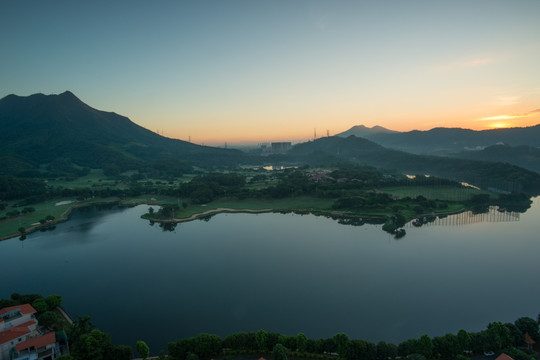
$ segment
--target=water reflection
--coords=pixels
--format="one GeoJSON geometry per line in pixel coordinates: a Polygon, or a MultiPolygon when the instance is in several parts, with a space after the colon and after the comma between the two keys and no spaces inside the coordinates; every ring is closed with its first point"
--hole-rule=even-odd
{"type": "Polygon", "coordinates": [[[537,197],[527,214],[507,213],[491,207],[487,213],[475,215],[471,212],[427,219],[420,229],[408,224],[406,241],[394,241],[381,230],[381,222],[375,226],[369,225],[366,219],[290,214],[222,214],[212,217],[212,221],[197,221],[168,225],[151,227],[139,217],[146,212],[147,206],[125,209],[75,211],[71,220],[58,226],[55,232],[33,233],[23,242],[16,239],[0,242],[0,253],[4,254],[0,274],[11,274],[1,279],[0,297],[8,297],[13,292],[26,293],[61,294],[69,311],[74,315],[88,314],[101,329],[111,333],[115,343],[132,345],[141,338],[157,351],[166,348],[167,342],[209,331],[224,336],[232,332],[266,329],[288,334],[306,333],[310,337],[330,337],[337,332],[345,332],[351,337],[375,341],[397,342],[426,333],[433,337],[458,330],[478,331],[492,321],[512,321],[522,316],[537,316],[540,287],[529,286],[540,269],[537,260],[540,246],[537,235],[540,206],[537,197]],[[449,231],[441,231],[436,226],[457,226],[449,231]],[[484,222],[488,226],[464,226],[484,222]],[[43,259],[47,260],[46,271],[42,271],[43,259]],[[98,300],[107,294],[107,302],[98,300]]]}
{"type": "Polygon", "coordinates": [[[469,211],[457,214],[446,216],[428,216],[422,217],[411,222],[406,225],[407,228],[425,226],[462,226],[472,224],[483,223],[487,222],[491,223],[508,222],[516,222],[520,220],[520,213],[503,211],[495,206],[490,206],[485,213],[476,213],[472,211],[469,211]]]}
{"type": "MultiPolygon", "coordinates": [[[[461,226],[478,223],[489,222],[515,222],[520,220],[520,213],[516,211],[507,211],[497,206],[487,206],[483,207],[477,207],[471,210],[456,214],[446,215],[428,215],[419,217],[390,233],[397,239],[403,238],[406,234],[405,229],[414,227],[417,228],[425,226],[461,226]]],[[[330,219],[342,225],[358,227],[366,225],[383,225],[387,221],[387,217],[364,217],[352,215],[338,215],[319,212],[299,211],[277,211],[273,213],[279,214],[310,215],[330,219]]],[[[159,227],[162,231],[174,232],[179,223],[169,222],[158,223],[159,227]]],[[[216,213],[196,218],[202,222],[208,222],[220,213],[216,213]]],[[[155,221],[149,221],[149,226],[154,226],[155,221]]]]}

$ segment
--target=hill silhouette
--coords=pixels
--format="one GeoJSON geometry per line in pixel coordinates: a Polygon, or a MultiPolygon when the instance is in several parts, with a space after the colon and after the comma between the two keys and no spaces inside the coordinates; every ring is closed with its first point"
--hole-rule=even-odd
{"type": "Polygon", "coordinates": [[[540,189],[540,174],[510,164],[445,157],[412,154],[397,150],[389,149],[364,138],[359,138],[352,135],[346,138],[336,137],[338,136],[322,138],[312,141],[295,145],[288,155],[293,159],[313,165],[327,165],[348,162],[395,170],[410,174],[429,174],[467,182],[485,188],[489,187],[505,191],[524,191],[530,193],[538,193],[540,189]]]}
{"type": "Polygon", "coordinates": [[[70,92],[68,91],[58,95],[35,94],[27,97],[9,95],[0,100],[0,142],[2,146],[2,158],[9,167],[4,166],[3,173],[14,173],[27,169],[35,169],[59,159],[68,159],[78,166],[101,168],[107,165],[114,164],[123,170],[142,165],[150,160],[171,159],[180,160],[199,166],[228,164],[243,158],[244,154],[238,150],[224,149],[202,146],[179,140],[163,137],[136,124],[126,117],[114,113],[97,110],[87,105],[70,92]]]}
{"type": "Polygon", "coordinates": [[[503,144],[497,144],[478,151],[467,151],[456,154],[457,157],[468,159],[491,161],[504,162],[514,164],[527,169],[540,173],[540,148],[537,148],[529,146],[511,146],[503,144]]]}
{"type": "Polygon", "coordinates": [[[357,125],[350,128],[350,129],[339,134],[336,136],[343,137],[347,137],[351,135],[368,138],[376,134],[386,134],[397,133],[397,131],[391,130],[377,125],[370,128],[363,125],[357,125]]]}
{"type": "Polygon", "coordinates": [[[513,146],[525,146],[540,147],[540,125],[530,127],[516,128],[497,129],[477,131],[468,129],[456,128],[436,128],[426,131],[415,130],[407,132],[363,132],[361,136],[360,133],[354,131],[354,127],[336,136],[346,137],[350,135],[360,136],[375,142],[386,147],[418,154],[444,155],[455,154],[466,150],[475,149],[480,149],[501,143],[513,146]]]}

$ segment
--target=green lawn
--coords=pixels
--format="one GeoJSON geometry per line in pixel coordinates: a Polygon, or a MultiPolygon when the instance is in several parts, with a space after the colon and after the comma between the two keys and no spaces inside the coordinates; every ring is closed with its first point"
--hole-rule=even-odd
{"type": "MultiPolygon", "coordinates": [[[[45,217],[49,215],[54,216],[55,219],[59,219],[66,216],[70,208],[72,208],[77,202],[73,199],[65,198],[67,199],[56,199],[37,204],[30,205],[36,210],[34,212],[20,215],[16,217],[0,221],[0,239],[13,234],[18,233],[18,228],[23,227],[27,229],[39,223],[40,219],[45,219],[45,217]]],[[[0,214],[4,215],[9,211],[14,210],[9,206],[6,210],[1,212],[0,214]]],[[[16,208],[21,212],[22,208],[16,208]]]]}

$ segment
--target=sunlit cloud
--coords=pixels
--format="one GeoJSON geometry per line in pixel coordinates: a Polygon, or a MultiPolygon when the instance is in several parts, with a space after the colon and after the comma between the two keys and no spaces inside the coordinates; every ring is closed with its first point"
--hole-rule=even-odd
{"type": "Polygon", "coordinates": [[[438,72],[453,71],[469,68],[479,67],[490,64],[496,62],[496,59],[492,58],[486,58],[476,58],[464,61],[438,65],[434,66],[433,69],[438,72]]]}
{"type": "Polygon", "coordinates": [[[533,110],[526,113],[516,114],[509,114],[499,115],[481,118],[476,120],[483,121],[497,121],[510,120],[520,118],[528,117],[534,115],[539,112],[540,112],[540,109],[535,109],[537,110],[533,110]]]}

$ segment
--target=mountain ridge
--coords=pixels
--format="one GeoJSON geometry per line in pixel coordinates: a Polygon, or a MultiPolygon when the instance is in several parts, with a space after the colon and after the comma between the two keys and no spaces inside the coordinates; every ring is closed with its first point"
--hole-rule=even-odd
{"type": "MultiPolygon", "coordinates": [[[[417,154],[434,155],[449,155],[456,154],[469,149],[484,148],[501,143],[513,146],[524,146],[540,147],[540,124],[534,126],[499,129],[476,130],[461,128],[454,128],[438,127],[427,130],[414,130],[406,132],[400,132],[386,133],[382,132],[370,133],[365,133],[361,136],[386,147],[398,150],[405,151],[417,154]]],[[[346,137],[354,127],[345,132],[335,135],[337,136],[346,137]]]]}
{"type": "Polygon", "coordinates": [[[446,157],[413,154],[398,150],[386,148],[370,140],[352,135],[346,138],[337,137],[328,137],[294,145],[289,155],[294,159],[303,160],[314,166],[321,164],[329,165],[348,162],[394,170],[410,174],[428,174],[466,182],[485,188],[491,187],[505,191],[524,191],[536,194],[540,191],[540,174],[511,164],[505,163],[446,157]]]}
{"type": "MultiPolygon", "coordinates": [[[[8,95],[0,100],[0,140],[4,156],[10,156],[11,163],[17,163],[26,168],[30,165],[35,168],[59,158],[67,158],[76,165],[100,168],[107,164],[113,163],[124,169],[155,159],[164,159],[177,158],[199,166],[226,164],[244,156],[242,152],[232,149],[221,149],[198,145],[180,140],[167,138],[153,132],[133,122],[129,118],[115,113],[98,110],[86,104],[69,90],[57,95],[44,95],[40,93],[25,97],[14,95],[8,95]]],[[[4,167],[3,172],[9,172],[4,167]]]]}

